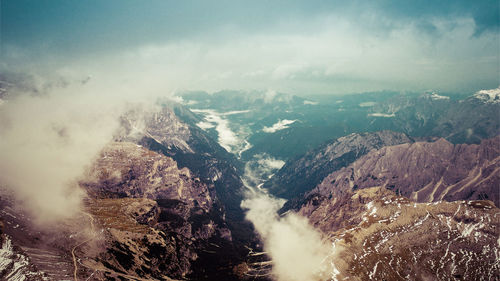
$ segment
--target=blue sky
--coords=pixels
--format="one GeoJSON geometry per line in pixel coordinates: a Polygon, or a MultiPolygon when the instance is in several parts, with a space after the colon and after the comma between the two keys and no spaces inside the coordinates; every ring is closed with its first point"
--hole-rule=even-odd
{"type": "Polygon", "coordinates": [[[170,91],[182,89],[197,89],[213,91],[223,89],[270,89],[294,93],[343,93],[387,89],[416,91],[432,89],[451,92],[465,92],[485,88],[498,87],[500,58],[499,19],[499,1],[233,1],[163,1],[101,0],[74,1],[60,0],[1,0],[1,38],[3,69],[40,72],[64,75],[101,77],[126,80],[138,79],[147,84],[153,83],[170,91]]]}

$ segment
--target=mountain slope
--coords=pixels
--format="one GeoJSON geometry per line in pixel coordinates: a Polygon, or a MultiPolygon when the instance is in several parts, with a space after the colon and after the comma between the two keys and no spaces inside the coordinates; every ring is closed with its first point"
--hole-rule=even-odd
{"type": "Polygon", "coordinates": [[[327,176],[310,194],[318,193],[324,196],[335,196],[351,190],[379,186],[393,190],[397,193],[420,202],[488,199],[493,201],[499,207],[500,165],[500,137],[484,140],[478,145],[473,144],[469,145],[463,144],[454,145],[443,139],[433,142],[419,142],[385,147],[367,154],[348,166],[327,176]]]}
{"type": "Polygon", "coordinates": [[[312,189],[322,181],[326,176],[335,171],[350,164],[363,155],[374,149],[378,149],[384,146],[413,142],[412,140],[402,133],[398,133],[386,131],[381,132],[354,134],[339,138],[332,142],[324,144],[316,149],[310,151],[298,159],[290,160],[269,180],[262,186],[268,189],[270,193],[276,196],[290,199],[299,196],[312,189]]]}
{"type": "MultiPolygon", "coordinates": [[[[108,145],[90,171],[86,180],[80,183],[87,190],[90,197],[86,204],[89,212],[100,227],[107,227],[106,238],[107,251],[96,260],[105,266],[119,272],[127,272],[128,275],[146,278],[164,279],[163,275],[176,278],[189,278],[204,279],[200,275],[214,274],[217,270],[222,272],[221,266],[229,267],[231,262],[235,263],[239,260],[233,253],[231,232],[227,227],[223,210],[220,205],[213,186],[203,183],[186,168],[179,169],[176,162],[172,159],[132,143],[122,142],[108,145]],[[205,269],[212,269],[210,273],[198,271],[203,269],[193,263],[204,264],[205,269]],[[212,254],[206,255],[206,250],[212,254]]],[[[230,274],[225,270],[226,278],[230,278],[230,274]]]]}
{"type": "Polygon", "coordinates": [[[243,184],[239,175],[242,166],[234,156],[228,152],[202,130],[192,123],[195,116],[188,110],[179,105],[170,105],[151,109],[136,107],[124,114],[121,120],[122,126],[115,138],[118,141],[127,141],[142,145],[146,148],[172,158],[182,167],[186,167],[205,184],[215,186],[216,194],[222,205],[227,216],[227,221],[235,240],[249,241],[253,238],[250,225],[244,221],[244,215],[239,203],[243,198],[243,184]]]}
{"type": "Polygon", "coordinates": [[[308,217],[310,222],[332,241],[332,250],[338,258],[333,260],[331,267],[332,280],[401,280],[496,280],[500,268],[497,257],[500,246],[497,240],[500,233],[500,211],[489,201],[469,201],[425,203],[416,203],[389,190],[379,187],[375,187],[347,193],[342,196],[319,201],[311,200],[302,206],[299,213],[308,217]]]}

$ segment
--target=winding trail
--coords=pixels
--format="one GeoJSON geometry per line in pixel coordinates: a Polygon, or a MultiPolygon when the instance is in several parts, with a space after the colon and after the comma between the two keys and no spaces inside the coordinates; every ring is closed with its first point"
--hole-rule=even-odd
{"type": "MultiPolygon", "coordinates": [[[[71,251],[73,261],[74,269],[73,275],[74,277],[74,281],[78,281],[77,273],[78,271],[78,267],[77,258],[75,252],[75,251],[77,248],[93,239],[95,237],[91,237],[74,246],[71,251]]],[[[95,234],[95,230],[94,219],[91,214],[82,211],[82,213],[86,215],[90,218],[91,230],[92,235],[95,234]]]]}

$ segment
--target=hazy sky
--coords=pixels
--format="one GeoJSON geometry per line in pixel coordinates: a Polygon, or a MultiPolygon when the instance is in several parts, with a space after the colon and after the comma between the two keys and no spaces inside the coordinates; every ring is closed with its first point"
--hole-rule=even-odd
{"type": "Polygon", "coordinates": [[[29,71],[55,75],[86,76],[147,84],[153,84],[166,91],[196,89],[213,91],[221,89],[269,89],[293,93],[343,93],[385,89],[402,90],[433,90],[465,92],[498,87],[500,78],[499,0],[485,1],[266,1],[167,1],[99,0],[72,1],[64,0],[1,0],[1,39],[3,71],[29,71]]]}

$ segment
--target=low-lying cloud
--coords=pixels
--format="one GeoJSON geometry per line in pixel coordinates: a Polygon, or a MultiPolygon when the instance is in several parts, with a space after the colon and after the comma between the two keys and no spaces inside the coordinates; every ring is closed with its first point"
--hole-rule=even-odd
{"type": "Polygon", "coordinates": [[[213,128],[217,131],[218,137],[218,143],[229,152],[233,153],[240,156],[243,151],[248,150],[251,146],[245,138],[246,134],[243,129],[235,133],[230,127],[229,122],[225,117],[226,116],[244,113],[249,112],[248,110],[232,111],[220,113],[214,110],[206,109],[192,109],[190,110],[196,113],[200,113],[204,115],[204,120],[195,124],[200,128],[205,130],[213,128]]]}
{"type": "Polygon", "coordinates": [[[270,156],[264,153],[254,155],[252,159],[248,161],[245,165],[244,175],[242,179],[245,185],[249,188],[255,191],[253,187],[260,187],[267,179],[271,178],[274,173],[281,168],[285,163],[285,161],[270,156]]]}
{"type": "Polygon", "coordinates": [[[264,249],[269,255],[273,263],[272,273],[278,281],[301,281],[306,280],[310,281],[321,280],[325,280],[329,277],[331,269],[329,261],[327,262],[327,258],[331,256],[331,246],[324,242],[319,232],[309,225],[307,219],[296,214],[290,213],[283,217],[278,217],[277,212],[284,202],[284,200],[273,198],[264,193],[257,193],[242,202],[242,207],[247,209],[246,218],[252,222],[264,242],[264,249]]]}
{"type": "Polygon", "coordinates": [[[274,133],[277,131],[289,128],[289,124],[290,125],[296,122],[298,120],[293,120],[283,119],[285,120],[280,120],[276,123],[274,124],[270,127],[265,127],[261,130],[264,132],[269,133],[274,133]]]}

